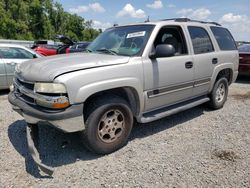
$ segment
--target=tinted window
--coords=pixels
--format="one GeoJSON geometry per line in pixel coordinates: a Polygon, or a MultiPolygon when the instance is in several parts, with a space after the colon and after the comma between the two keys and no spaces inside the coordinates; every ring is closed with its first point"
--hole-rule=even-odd
{"type": "Polygon", "coordinates": [[[214,49],[212,43],[208,34],[206,30],[200,27],[195,27],[191,26],[189,27],[188,28],[189,32],[191,37],[194,50],[194,53],[197,54],[206,53],[214,51],[214,49]]]}
{"type": "Polygon", "coordinates": [[[5,47],[1,47],[0,50],[0,55],[2,58],[9,59],[31,59],[33,58],[33,54],[23,49],[19,48],[5,47]]]}
{"type": "Polygon", "coordinates": [[[224,28],[218,27],[211,27],[211,29],[214,35],[221,50],[236,50],[237,48],[234,40],[232,36],[228,30],[224,28]]]}
{"type": "Polygon", "coordinates": [[[243,45],[238,48],[239,50],[239,52],[246,52],[250,53],[250,45],[243,45]]]}

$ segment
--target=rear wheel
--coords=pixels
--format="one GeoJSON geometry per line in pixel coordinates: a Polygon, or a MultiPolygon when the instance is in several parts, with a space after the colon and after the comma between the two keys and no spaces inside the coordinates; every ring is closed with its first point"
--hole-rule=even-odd
{"type": "Polygon", "coordinates": [[[92,102],[94,103],[87,109],[88,115],[85,124],[86,125],[85,129],[82,134],[83,141],[87,148],[99,154],[106,154],[111,153],[117,150],[122,147],[127,143],[133,124],[133,116],[128,104],[125,100],[119,97],[115,96],[108,96],[106,97],[99,98],[92,102]]]}
{"type": "Polygon", "coordinates": [[[219,109],[223,107],[227,99],[228,93],[228,81],[227,79],[223,77],[216,81],[216,82],[212,91],[210,95],[210,102],[208,103],[210,108],[215,109],[219,109]]]}

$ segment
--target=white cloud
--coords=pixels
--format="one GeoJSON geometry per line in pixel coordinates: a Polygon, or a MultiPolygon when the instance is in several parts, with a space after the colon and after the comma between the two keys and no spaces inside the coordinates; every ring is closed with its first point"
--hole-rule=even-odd
{"type": "Polygon", "coordinates": [[[91,26],[95,29],[102,29],[103,31],[108,28],[113,26],[112,25],[110,22],[103,22],[105,23],[95,20],[93,20],[93,25],[91,26]]]}
{"type": "Polygon", "coordinates": [[[102,4],[98,3],[91,3],[93,4],[79,6],[75,8],[71,8],[68,10],[72,13],[78,14],[88,12],[88,11],[99,12],[99,13],[107,11],[100,5],[102,4]]]}
{"type": "Polygon", "coordinates": [[[177,11],[176,15],[177,14],[184,16],[185,16],[191,13],[192,11],[193,13],[193,9],[182,9],[178,11],[177,11]]]}
{"type": "Polygon", "coordinates": [[[92,3],[94,4],[89,4],[89,8],[95,12],[105,12],[105,10],[101,5],[100,3],[92,3]]]}
{"type": "Polygon", "coordinates": [[[250,23],[250,19],[248,16],[244,15],[239,15],[241,14],[235,15],[232,13],[228,13],[224,15],[219,19],[219,23],[220,23],[225,27],[229,29],[232,33],[236,40],[246,40],[250,41],[249,33],[250,23]]]}
{"type": "Polygon", "coordinates": [[[79,13],[83,13],[89,11],[89,7],[87,6],[79,6],[75,8],[71,8],[68,10],[72,13],[79,14],[79,13]]]}
{"type": "Polygon", "coordinates": [[[211,14],[211,11],[208,9],[204,8],[200,8],[198,9],[182,9],[178,11],[177,10],[177,14],[181,15],[181,17],[186,17],[199,20],[203,20],[208,18],[211,14]]]}
{"type": "Polygon", "coordinates": [[[136,10],[131,4],[126,4],[123,8],[122,10],[117,13],[117,17],[122,17],[129,16],[135,18],[145,18],[146,16],[145,12],[141,9],[136,10]]]}
{"type": "Polygon", "coordinates": [[[220,22],[225,23],[233,23],[244,22],[248,20],[247,16],[245,15],[234,15],[233,13],[229,13],[224,15],[223,15],[221,19],[220,18],[220,22]]]}
{"type": "Polygon", "coordinates": [[[163,5],[161,0],[155,0],[152,4],[149,4],[145,5],[149,8],[154,9],[159,9],[163,8],[163,5]]]}

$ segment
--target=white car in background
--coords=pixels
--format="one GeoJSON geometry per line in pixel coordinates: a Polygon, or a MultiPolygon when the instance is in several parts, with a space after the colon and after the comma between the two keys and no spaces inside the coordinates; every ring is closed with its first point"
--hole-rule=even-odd
{"type": "Polygon", "coordinates": [[[42,57],[43,56],[30,49],[26,47],[20,45],[12,44],[0,44],[0,89],[8,89],[10,85],[12,85],[13,78],[15,69],[15,66],[18,64],[31,59],[36,58],[42,57]]]}

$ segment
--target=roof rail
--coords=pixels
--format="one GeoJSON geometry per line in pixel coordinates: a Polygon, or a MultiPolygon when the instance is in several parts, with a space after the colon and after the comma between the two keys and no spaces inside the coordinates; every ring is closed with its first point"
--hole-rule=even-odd
{"type": "Polygon", "coordinates": [[[194,20],[187,18],[174,18],[170,19],[165,19],[161,21],[168,21],[172,20],[176,22],[194,22],[206,24],[211,24],[219,26],[222,26],[220,24],[216,22],[212,22],[202,21],[194,20]]]}

